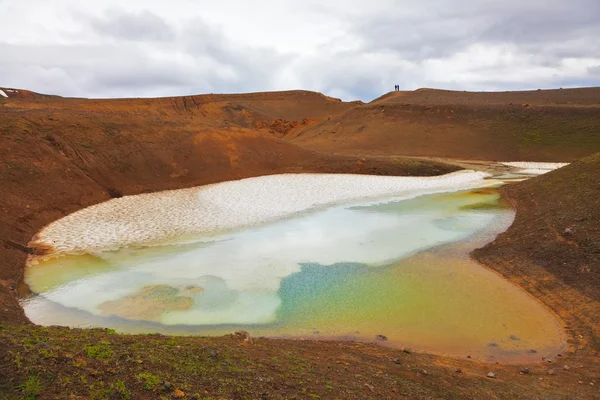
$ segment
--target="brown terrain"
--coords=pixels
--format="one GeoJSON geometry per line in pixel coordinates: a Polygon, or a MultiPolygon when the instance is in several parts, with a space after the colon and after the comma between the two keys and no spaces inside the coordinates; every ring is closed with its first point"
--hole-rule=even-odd
{"type": "Polygon", "coordinates": [[[0,398],[352,398],[592,399],[600,397],[600,331],[600,88],[497,93],[454,92],[426,89],[388,94],[368,104],[343,102],[317,93],[301,91],[231,95],[209,95],[156,99],[93,100],[63,98],[19,90],[0,100],[0,398]],[[521,287],[560,316],[567,327],[569,349],[560,357],[530,365],[497,365],[391,349],[372,344],[256,339],[241,333],[222,338],[177,338],[154,335],[127,336],[108,330],[84,330],[31,325],[16,300],[26,259],[31,250],[26,244],[44,225],[79,209],[114,197],[193,186],[272,173],[321,172],[403,175],[435,175],[454,171],[466,162],[440,163],[438,158],[464,159],[469,166],[487,166],[479,161],[571,161],[589,157],[544,176],[505,187],[505,194],[518,210],[514,225],[493,243],[473,253],[477,260],[521,287]]]}
{"type": "Polygon", "coordinates": [[[392,92],[370,103],[355,107],[338,116],[334,116],[312,126],[299,129],[290,136],[292,142],[307,148],[325,150],[343,154],[426,156],[507,161],[573,161],[600,149],[600,88],[584,88],[522,92],[488,93],[460,92],[426,89],[409,92],[392,92]]]}

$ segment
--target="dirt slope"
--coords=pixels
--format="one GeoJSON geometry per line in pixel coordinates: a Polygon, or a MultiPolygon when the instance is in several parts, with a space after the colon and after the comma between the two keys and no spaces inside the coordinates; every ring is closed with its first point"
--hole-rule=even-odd
{"type": "Polygon", "coordinates": [[[600,151],[600,88],[549,90],[518,92],[478,93],[423,89],[412,92],[392,92],[370,103],[353,108],[341,115],[311,126],[301,128],[288,137],[294,142],[308,148],[347,154],[426,156],[456,158],[473,158],[483,160],[571,161],[600,151]]]}

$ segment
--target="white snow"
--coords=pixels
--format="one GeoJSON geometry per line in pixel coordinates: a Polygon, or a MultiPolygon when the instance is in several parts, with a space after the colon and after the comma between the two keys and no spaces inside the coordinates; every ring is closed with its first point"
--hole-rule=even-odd
{"type": "Polygon", "coordinates": [[[553,163],[531,162],[502,162],[502,164],[510,167],[519,168],[517,172],[521,174],[532,175],[541,175],[563,167],[568,165],[568,163],[553,163]]]}
{"type": "Polygon", "coordinates": [[[398,199],[407,199],[426,194],[446,192],[485,186],[489,184],[483,179],[491,175],[483,172],[461,171],[442,176],[432,177],[396,177],[331,174],[290,174],[266,176],[227,182],[194,188],[123,197],[92,206],[67,216],[45,227],[29,245],[51,247],[55,254],[69,254],[92,253],[138,245],[150,245],[172,239],[195,235],[212,235],[247,226],[257,225],[290,216],[302,212],[336,204],[389,196],[398,199]]]}
{"type": "Polygon", "coordinates": [[[0,90],[0,96],[2,96],[6,98],[10,97],[1,89],[0,90]]]}

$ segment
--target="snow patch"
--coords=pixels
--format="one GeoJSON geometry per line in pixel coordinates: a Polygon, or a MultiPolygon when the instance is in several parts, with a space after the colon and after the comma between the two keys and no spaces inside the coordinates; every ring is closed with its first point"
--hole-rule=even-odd
{"type": "Polygon", "coordinates": [[[563,167],[569,165],[568,163],[552,163],[530,162],[503,162],[502,164],[510,167],[519,168],[517,172],[521,174],[532,175],[541,175],[563,167]]]}
{"type": "Polygon", "coordinates": [[[399,177],[333,174],[289,174],[265,176],[221,183],[194,188],[123,197],[92,206],[69,215],[49,225],[39,232],[29,245],[50,248],[57,254],[72,254],[91,253],[117,249],[130,246],[151,245],[170,239],[179,239],[191,236],[219,234],[235,229],[269,222],[303,212],[337,204],[373,198],[390,197],[397,199],[410,199],[421,195],[454,191],[485,186],[488,173],[469,171],[459,171],[447,175],[432,177],[399,177]]]}
{"type": "Polygon", "coordinates": [[[1,89],[0,90],[0,96],[2,96],[6,98],[10,97],[1,89]]]}

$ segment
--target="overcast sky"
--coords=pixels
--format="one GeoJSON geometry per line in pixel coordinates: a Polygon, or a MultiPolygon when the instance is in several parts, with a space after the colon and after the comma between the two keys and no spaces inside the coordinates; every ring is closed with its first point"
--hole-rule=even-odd
{"type": "Polygon", "coordinates": [[[315,90],[347,100],[359,99],[367,101],[391,90],[396,83],[404,89],[427,87],[467,90],[501,90],[588,86],[600,86],[600,0],[251,0],[164,0],[0,0],[0,86],[21,88],[66,96],[99,97],[147,97],[207,93],[221,93],[297,89],[315,90]]]}

